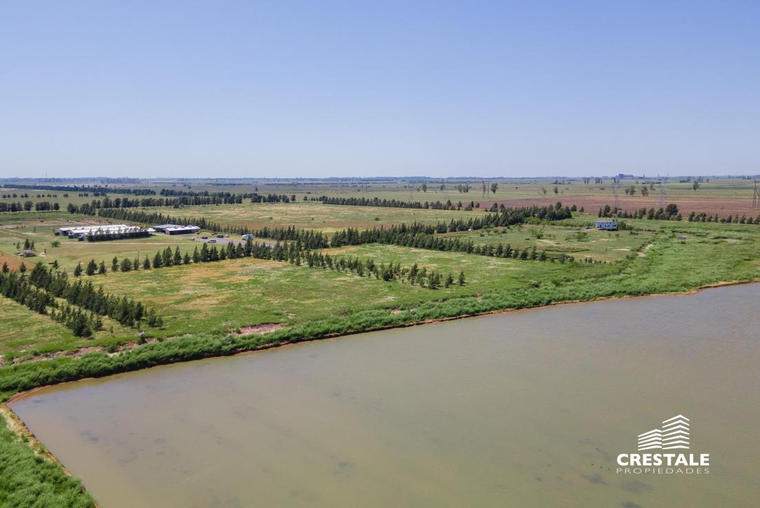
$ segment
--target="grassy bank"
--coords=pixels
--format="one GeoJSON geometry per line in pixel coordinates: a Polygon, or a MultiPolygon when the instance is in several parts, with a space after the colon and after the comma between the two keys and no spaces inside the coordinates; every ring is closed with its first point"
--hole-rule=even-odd
{"type": "Polygon", "coordinates": [[[594,280],[588,279],[562,284],[545,284],[540,287],[516,289],[510,292],[494,291],[480,295],[425,302],[408,308],[395,309],[392,313],[385,309],[367,310],[344,316],[337,315],[261,335],[250,336],[203,334],[152,343],[111,356],[103,352],[89,353],[78,359],[58,358],[42,362],[30,362],[0,369],[0,400],[5,400],[13,394],[42,386],[91,377],[99,377],[173,363],[234,354],[264,348],[333,336],[409,325],[429,321],[476,315],[499,311],[521,309],[574,301],[588,301],[606,298],[684,292],[711,285],[729,282],[737,283],[758,280],[757,267],[750,261],[745,266],[723,267],[733,272],[733,278],[722,277],[718,279],[712,275],[689,270],[687,280],[677,267],[657,266],[656,257],[664,256],[665,252],[652,252],[650,263],[629,268],[625,273],[594,280]]]}
{"type": "Polygon", "coordinates": [[[28,436],[20,437],[19,434],[10,429],[4,415],[0,412],[0,506],[10,508],[47,507],[92,508],[96,506],[91,496],[84,491],[80,481],[66,474],[59,464],[47,457],[45,452],[38,447],[36,450],[30,445],[28,436]]]}

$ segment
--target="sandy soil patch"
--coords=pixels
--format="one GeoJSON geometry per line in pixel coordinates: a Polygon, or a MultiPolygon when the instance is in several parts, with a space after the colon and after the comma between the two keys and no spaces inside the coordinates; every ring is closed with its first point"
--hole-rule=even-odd
{"type": "Polygon", "coordinates": [[[241,327],[238,332],[239,335],[243,335],[264,334],[272,332],[283,328],[283,325],[278,323],[263,323],[258,325],[253,325],[241,327]]]}
{"type": "Polygon", "coordinates": [[[35,267],[35,263],[28,258],[23,258],[0,252],[0,267],[4,263],[8,264],[9,269],[16,270],[20,267],[21,263],[25,264],[27,268],[31,269],[35,267]]]}

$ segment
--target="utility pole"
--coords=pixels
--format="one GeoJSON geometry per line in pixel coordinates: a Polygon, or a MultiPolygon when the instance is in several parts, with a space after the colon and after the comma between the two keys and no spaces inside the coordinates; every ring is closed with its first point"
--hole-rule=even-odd
{"type": "Polygon", "coordinates": [[[613,185],[614,205],[614,209],[617,210],[619,209],[619,201],[618,186],[618,182],[619,182],[618,178],[613,178],[613,185]]]}
{"type": "Polygon", "coordinates": [[[758,186],[758,182],[757,178],[753,178],[754,184],[753,200],[752,209],[756,209],[760,208],[760,189],[758,186]]]}

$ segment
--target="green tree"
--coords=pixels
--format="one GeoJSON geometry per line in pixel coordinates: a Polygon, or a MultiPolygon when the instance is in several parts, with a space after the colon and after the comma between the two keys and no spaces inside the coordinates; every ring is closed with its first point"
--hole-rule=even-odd
{"type": "Polygon", "coordinates": [[[458,285],[461,286],[465,285],[465,275],[463,271],[461,271],[458,277],[458,285]]]}
{"type": "Polygon", "coordinates": [[[86,268],[86,274],[89,276],[94,276],[97,271],[97,265],[93,258],[91,259],[86,268]]]}
{"type": "Polygon", "coordinates": [[[492,193],[495,195],[497,191],[498,187],[498,183],[495,183],[495,182],[491,184],[490,188],[492,193]]]}
{"type": "Polygon", "coordinates": [[[182,256],[178,245],[174,253],[173,261],[174,265],[181,265],[182,263],[182,256]]]}
{"type": "Polygon", "coordinates": [[[98,269],[98,273],[102,275],[106,274],[107,271],[106,268],[104,261],[101,261],[101,262],[98,269]]]}
{"type": "Polygon", "coordinates": [[[78,263],[74,270],[73,275],[76,277],[80,277],[82,274],[83,270],[81,264],[82,263],[78,263]]]}
{"type": "Polygon", "coordinates": [[[114,272],[118,271],[119,267],[119,262],[117,257],[115,256],[112,260],[112,262],[111,271],[114,272]]]}
{"type": "Polygon", "coordinates": [[[164,250],[162,258],[162,262],[164,266],[168,267],[172,266],[173,262],[173,257],[172,252],[170,247],[168,247],[164,250]]]}
{"type": "Polygon", "coordinates": [[[156,269],[161,268],[163,265],[162,257],[160,251],[157,251],[153,259],[153,268],[156,269]]]}

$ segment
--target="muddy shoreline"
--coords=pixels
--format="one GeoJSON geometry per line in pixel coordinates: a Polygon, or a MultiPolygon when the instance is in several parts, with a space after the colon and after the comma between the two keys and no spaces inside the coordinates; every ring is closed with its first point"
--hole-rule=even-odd
{"type": "MultiPolygon", "coordinates": [[[[353,330],[343,333],[334,333],[295,342],[284,341],[278,344],[268,344],[249,350],[220,357],[230,357],[260,353],[271,349],[291,347],[303,343],[395,329],[399,329],[458,320],[491,316],[500,316],[533,311],[559,306],[579,305],[605,301],[628,300],[662,297],[679,297],[690,296],[708,290],[717,288],[750,284],[760,284],[760,279],[751,281],[725,281],[707,285],[684,292],[662,293],[654,293],[645,295],[605,297],[586,300],[572,300],[550,303],[545,305],[470,314],[405,323],[397,325],[381,326],[365,330],[353,330]]],[[[51,387],[95,378],[87,377],[78,380],[41,386],[12,395],[1,405],[3,406],[22,399],[38,391],[51,387]]],[[[63,353],[53,356],[60,357],[80,358],[90,347],[63,353]]],[[[131,342],[122,346],[114,355],[142,346],[136,342],[131,342]]],[[[174,362],[151,367],[147,369],[157,368],[183,362],[174,362]]],[[[217,358],[221,356],[211,356],[190,361],[200,361],[213,358],[217,358]]],[[[46,358],[31,359],[27,361],[44,361],[46,358]]],[[[166,338],[162,340],[172,340],[183,336],[166,338]]],[[[155,339],[145,343],[157,342],[161,339],[155,339]]],[[[267,330],[259,333],[265,334],[271,330],[267,330]]],[[[145,369],[139,369],[132,372],[145,369]]]]}

